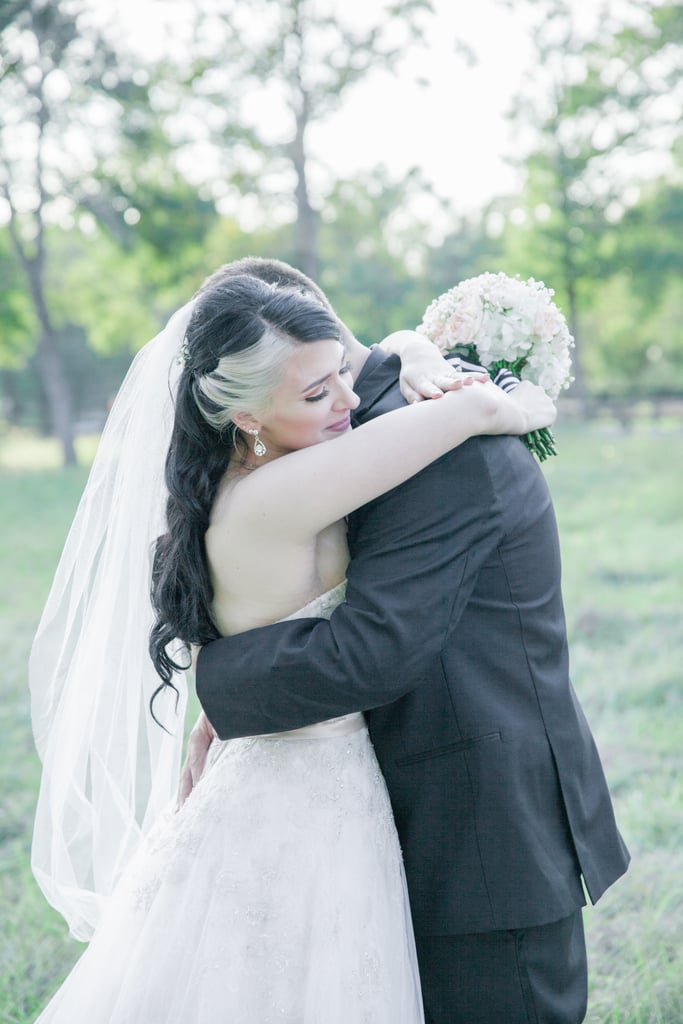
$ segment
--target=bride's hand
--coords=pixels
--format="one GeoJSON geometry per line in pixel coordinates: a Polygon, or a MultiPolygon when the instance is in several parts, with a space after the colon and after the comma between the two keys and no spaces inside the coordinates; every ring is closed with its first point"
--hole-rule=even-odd
{"type": "Polygon", "coordinates": [[[480,374],[471,372],[463,373],[459,367],[455,367],[443,357],[439,351],[430,343],[430,351],[423,348],[402,363],[399,381],[400,390],[406,401],[412,404],[428,399],[441,398],[446,392],[458,390],[463,387],[490,380],[486,372],[480,374]]]}
{"type": "Polygon", "coordinates": [[[189,736],[185,761],[181,770],[176,803],[176,810],[180,809],[203,773],[209,748],[217,734],[202,711],[189,736]]]}
{"type": "Polygon", "coordinates": [[[392,333],[380,343],[380,347],[390,353],[399,355],[401,362],[399,385],[404,399],[410,404],[427,399],[441,398],[447,391],[457,390],[478,381],[488,381],[488,374],[464,374],[443,356],[437,347],[423,336],[414,331],[405,330],[392,333]]]}

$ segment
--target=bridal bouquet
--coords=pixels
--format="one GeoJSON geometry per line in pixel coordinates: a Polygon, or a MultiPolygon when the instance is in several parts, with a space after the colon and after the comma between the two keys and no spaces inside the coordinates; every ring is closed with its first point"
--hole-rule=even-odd
{"type": "MultiPolygon", "coordinates": [[[[443,352],[456,352],[469,360],[485,367],[493,378],[500,368],[508,369],[517,376],[539,385],[554,399],[572,382],[570,349],[575,345],[565,319],[553,300],[554,291],[532,278],[526,281],[503,274],[485,273],[477,277],[466,280],[439,296],[429,305],[417,330],[433,342],[443,352]]],[[[540,461],[556,453],[553,436],[548,427],[525,435],[524,442],[540,461]]]]}

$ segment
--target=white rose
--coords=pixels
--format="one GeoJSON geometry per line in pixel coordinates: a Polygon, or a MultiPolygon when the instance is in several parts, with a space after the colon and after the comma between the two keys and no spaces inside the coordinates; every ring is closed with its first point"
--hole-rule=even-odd
{"type": "Polygon", "coordinates": [[[461,296],[448,319],[447,326],[448,333],[452,340],[452,345],[473,345],[481,328],[483,311],[481,297],[478,293],[470,291],[461,296]]]}

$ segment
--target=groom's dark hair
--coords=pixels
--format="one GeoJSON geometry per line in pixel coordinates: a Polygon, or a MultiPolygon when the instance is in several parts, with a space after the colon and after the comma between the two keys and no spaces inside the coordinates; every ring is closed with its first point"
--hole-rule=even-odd
{"type": "Polygon", "coordinates": [[[271,285],[299,291],[315,298],[328,309],[333,310],[330,302],[320,287],[311,279],[296,268],[278,259],[248,256],[224,264],[211,274],[201,286],[200,293],[206,288],[225,278],[244,275],[255,277],[271,285]]]}
{"type": "Polygon", "coordinates": [[[341,329],[342,339],[346,336],[353,337],[352,333],[342,320],[338,317],[325,293],[314,281],[298,269],[279,259],[254,256],[247,256],[222,265],[205,280],[199,290],[199,295],[206,289],[228,278],[244,275],[254,277],[274,287],[297,291],[305,296],[316,300],[335,316],[341,329]]]}

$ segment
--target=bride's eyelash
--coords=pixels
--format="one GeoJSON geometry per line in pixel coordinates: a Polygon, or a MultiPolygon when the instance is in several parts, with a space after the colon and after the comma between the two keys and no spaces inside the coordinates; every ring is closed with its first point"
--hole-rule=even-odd
{"type": "MultiPolygon", "coordinates": [[[[323,390],[314,396],[305,397],[305,401],[310,402],[314,402],[319,401],[326,397],[329,393],[329,389],[323,388],[323,390]]],[[[339,370],[339,374],[343,374],[351,372],[351,366],[350,362],[346,362],[339,370]]]]}

